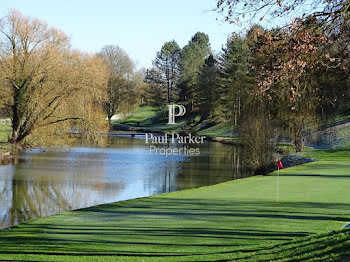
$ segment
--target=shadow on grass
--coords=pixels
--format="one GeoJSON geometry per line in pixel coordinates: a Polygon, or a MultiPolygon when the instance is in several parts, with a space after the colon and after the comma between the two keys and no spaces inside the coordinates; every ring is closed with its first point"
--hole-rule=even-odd
{"type": "Polygon", "coordinates": [[[284,174],[281,176],[288,177],[313,177],[330,178],[346,178],[350,179],[350,174],[348,175],[330,175],[314,174],[284,174]]]}
{"type": "Polygon", "coordinates": [[[123,214],[133,215],[142,214],[160,216],[172,216],[185,217],[200,216],[204,215],[208,217],[214,216],[229,217],[241,216],[242,217],[258,217],[275,218],[302,219],[328,220],[349,221],[350,217],[343,217],[338,214],[329,214],[329,211],[335,209],[350,210],[350,204],[344,203],[299,202],[285,202],[265,201],[254,202],[248,201],[243,201],[239,202],[235,201],[222,199],[218,200],[198,199],[172,198],[147,198],[143,199],[138,199],[136,204],[124,202],[108,204],[92,207],[80,210],[82,212],[94,212],[107,214],[125,215],[123,214]],[[322,212],[315,212],[309,209],[320,209],[322,212]],[[323,210],[329,210],[326,212],[323,210]]]}
{"type": "Polygon", "coordinates": [[[9,230],[0,230],[0,254],[22,254],[88,256],[134,256],[155,257],[221,254],[237,251],[244,252],[254,252],[260,250],[260,244],[285,243],[294,239],[310,236],[315,234],[306,230],[307,224],[313,221],[350,221],[350,216],[336,214],[335,209],[350,210],[350,204],[342,203],[292,202],[275,202],[263,201],[258,203],[246,201],[240,202],[222,199],[218,200],[200,199],[168,198],[156,197],[102,205],[75,211],[69,216],[57,217],[54,223],[31,223],[18,225],[9,230]],[[287,226],[295,221],[299,221],[306,224],[303,231],[287,226]],[[246,226],[242,229],[242,220],[246,226]]]}

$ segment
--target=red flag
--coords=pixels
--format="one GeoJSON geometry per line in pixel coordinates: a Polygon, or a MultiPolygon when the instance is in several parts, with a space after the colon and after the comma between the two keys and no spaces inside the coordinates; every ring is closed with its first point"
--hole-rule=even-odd
{"type": "Polygon", "coordinates": [[[280,159],[278,162],[278,167],[281,169],[283,169],[283,166],[280,159]]]}

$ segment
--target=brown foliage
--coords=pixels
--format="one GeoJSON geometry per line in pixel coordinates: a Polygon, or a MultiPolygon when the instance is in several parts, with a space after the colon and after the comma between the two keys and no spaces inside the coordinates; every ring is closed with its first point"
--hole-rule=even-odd
{"type": "Polygon", "coordinates": [[[236,24],[243,24],[243,22],[256,23],[266,19],[274,19],[282,17],[293,18],[301,20],[310,16],[318,20],[320,26],[327,26],[329,29],[334,30],[342,24],[349,22],[350,15],[350,4],[348,0],[217,0],[217,4],[216,11],[224,15],[224,20],[236,24]]]}
{"type": "Polygon", "coordinates": [[[275,31],[267,31],[259,35],[252,49],[253,57],[253,70],[255,71],[258,83],[258,91],[270,101],[271,106],[270,113],[278,120],[284,131],[294,142],[296,147],[296,151],[301,151],[303,147],[303,130],[305,130],[306,126],[311,127],[311,123],[315,123],[317,111],[323,103],[332,103],[336,98],[335,94],[322,97],[324,87],[319,83],[320,75],[327,73],[328,68],[335,66],[339,63],[338,59],[330,56],[327,49],[332,41],[323,34],[323,31],[309,25],[301,25],[297,24],[287,29],[275,31]]]}

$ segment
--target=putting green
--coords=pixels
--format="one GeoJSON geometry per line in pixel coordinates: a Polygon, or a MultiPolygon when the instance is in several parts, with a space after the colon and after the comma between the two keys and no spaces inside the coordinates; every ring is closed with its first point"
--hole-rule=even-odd
{"type": "Polygon", "coordinates": [[[307,154],[319,161],[300,166],[281,170],[279,194],[279,202],[276,202],[276,173],[228,182],[212,186],[182,191],[146,198],[108,204],[37,219],[0,232],[0,260],[69,261],[208,261],[234,259],[240,261],[278,260],[285,261],[330,261],[349,255],[349,231],[331,232],[339,229],[350,221],[350,151],[314,151],[307,154]]]}

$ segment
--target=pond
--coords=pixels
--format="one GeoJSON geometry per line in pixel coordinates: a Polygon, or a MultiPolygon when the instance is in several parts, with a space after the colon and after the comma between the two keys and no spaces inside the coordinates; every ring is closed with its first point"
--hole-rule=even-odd
{"type": "MultiPolygon", "coordinates": [[[[222,182],[250,176],[252,172],[242,167],[240,148],[215,142],[206,141],[202,144],[188,145],[189,148],[193,148],[201,154],[197,155],[180,154],[167,156],[150,151],[150,145],[146,143],[145,136],[137,136],[133,137],[118,135],[109,138],[110,142],[108,147],[103,148],[83,147],[58,148],[45,151],[38,148],[25,151],[15,158],[12,164],[0,166],[0,228],[4,228],[21,223],[30,219],[100,204],[142,197],[174,191],[216,184],[222,182]]],[[[160,148],[166,146],[184,148],[183,144],[166,145],[155,145],[160,148]]]]}

